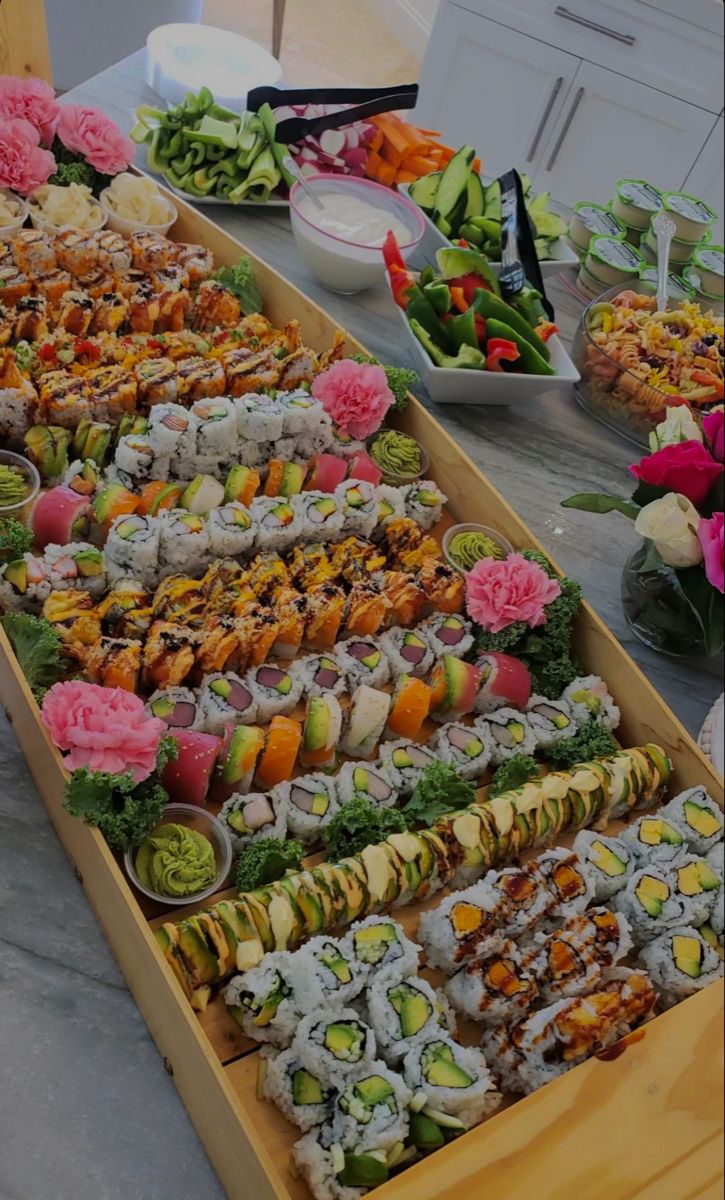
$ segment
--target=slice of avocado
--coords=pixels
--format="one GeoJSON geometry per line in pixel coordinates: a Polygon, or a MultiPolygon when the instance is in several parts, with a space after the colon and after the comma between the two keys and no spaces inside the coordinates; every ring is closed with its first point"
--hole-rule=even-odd
{"type": "Polygon", "coordinates": [[[313,892],[303,889],[298,892],[297,900],[305,922],[305,927],[312,936],[321,931],[325,923],[323,909],[319,899],[313,892]]]}
{"type": "Polygon", "coordinates": [[[448,1088],[466,1088],[473,1085],[474,1079],[454,1061],[452,1056],[436,1053],[425,1072],[426,1081],[433,1086],[448,1088]]]}
{"type": "Polygon", "coordinates": [[[688,823],[701,837],[708,839],[715,836],[720,832],[721,824],[713,814],[693,801],[689,800],[683,804],[683,812],[688,823]]]}
{"type": "Polygon", "coordinates": [[[11,583],[18,592],[25,593],[27,589],[27,563],[23,560],[16,560],[6,565],[4,576],[7,581],[11,583]]]}
{"type": "Polygon", "coordinates": [[[353,1088],[362,1101],[371,1109],[378,1105],[386,1104],[394,1095],[394,1090],[392,1086],[386,1079],[379,1075],[372,1075],[356,1083],[353,1088]]]}
{"type": "Polygon", "coordinates": [[[396,931],[392,924],[377,924],[360,928],[354,936],[356,954],[360,961],[369,965],[378,965],[384,957],[390,944],[398,940],[396,931]]]}
{"type": "Polygon", "coordinates": [[[352,975],[349,963],[331,943],[329,946],[324,948],[322,952],[319,956],[321,963],[329,969],[341,985],[345,985],[350,983],[352,979],[352,975]]]}
{"type": "Polygon", "coordinates": [[[361,1029],[356,1023],[332,1023],[325,1029],[324,1045],[334,1057],[347,1062],[357,1062],[361,1055],[364,1040],[361,1029]]]}
{"type": "Polygon", "coordinates": [[[412,767],[412,759],[405,748],[399,748],[394,750],[392,756],[392,763],[395,768],[402,769],[412,767]]]}
{"type": "Polygon", "coordinates": [[[679,970],[695,980],[700,977],[702,969],[702,948],[700,943],[697,939],[682,935],[676,935],[672,941],[672,949],[675,963],[679,970]]]}
{"type": "Polygon", "coordinates": [[[421,1150],[436,1150],[445,1144],[445,1137],[440,1127],[433,1121],[421,1113],[410,1112],[410,1141],[421,1150]]]}
{"type": "Polygon", "coordinates": [[[432,1008],[427,998],[415,988],[403,983],[387,992],[390,1003],[399,1016],[401,1033],[404,1038],[413,1037],[421,1030],[432,1016],[432,1008]]]}
{"type": "Polygon", "coordinates": [[[605,874],[611,877],[616,877],[625,873],[628,865],[608,847],[599,841],[594,841],[591,847],[590,856],[593,863],[605,874]]]}
{"type": "Polygon", "coordinates": [[[322,1104],[326,1098],[320,1081],[306,1070],[301,1068],[291,1076],[291,1086],[293,1102],[300,1106],[322,1104]]]}
{"type": "Polygon", "coordinates": [[[213,955],[204,938],[190,925],[179,926],[178,948],[195,982],[208,981],[216,979],[219,973],[219,966],[217,958],[213,955]]]}
{"type": "Polygon", "coordinates": [[[354,1188],[373,1189],[386,1182],[390,1176],[387,1165],[371,1155],[355,1155],[345,1154],[345,1167],[337,1177],[339,1184],[347,1188],[354,1188]]]}
{"type": "Polygon", "coordinates": [[[669,888],[665,882],[650,876],[644,875],[636,887],[636,893],[643,907],[648,914],[655,918],[661,915],[663,905],[669,896],[669,888]]]}
{"type": "Polygon", "coordinates": [[[330,716],[329,709],[323,697],[311,697],[309,701],[309,708],[304,727],[304,750],[312,752],[322,749],[326,746],[329,729],[329,720],[330,716]]]}
{"type": "Polygon", "coordinates": [[[228,814],[226,821],[230,828],[241,835],[249,834],[251,831],[245,820],[243,811],[240,808],[228,814]]]}

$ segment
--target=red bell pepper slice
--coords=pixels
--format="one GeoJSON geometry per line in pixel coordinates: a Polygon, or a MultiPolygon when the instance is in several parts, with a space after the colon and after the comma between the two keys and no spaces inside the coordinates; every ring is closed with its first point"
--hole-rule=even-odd
{"type": "Polygon", "coordinates": [[[396,238],[391,229],[386,236],[382,248],[384,260],[387,268],[390,272],[395,267],[403,270],[407,270],[406,264],[396,238]]]}
{"type": "Polygon", "coordinates": [[[505,338],[490,338],[487,344],[486,370],[497,372],[503,372],[502,361],[514,363],[519,359],[520,355],[517,344],[505,338]]]}
{"type": "Polygon", "coordinates": [[[459,286],[450,286],[450,292],[453,305],[457,311],[462,314],[467,312],[470,306],[470,302],[466,298],[463,288],[459,286]]]}
{"type": "Polygon", "coordinates": [[[478,340],[481,345],[486,341],[487,331],[487,327],[486,320],[480,314],[476,314],[475,319],[475,329],[478,340]]]}
{"type": "Polygon", "coordinates": [[[481,290],[491,291],[492,290],[487,280],[474,272],[448,280],[450,288],[458,287],[463,290],[467,305],[468,307],[473,303],[476,291],[481,290]]]}
{"type": "Polygon", "coordinates": [[[541,340],[546,342],[553,336],[559,333],[559,328],[555,323],[551,322],[542,321],[536,326],[535,331],[541,340]]]}
{"type": "Polygon", "coordinates": [[[416,276],[406,269],[405,270],[393,265],[388,270],[389,278],[394,299],[397,305],[404,310],[408,307],[410,290],[417,285],[416,276]]]}

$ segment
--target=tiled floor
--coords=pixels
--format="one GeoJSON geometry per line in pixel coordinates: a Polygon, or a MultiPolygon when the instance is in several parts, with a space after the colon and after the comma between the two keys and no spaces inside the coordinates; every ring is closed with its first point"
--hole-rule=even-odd
{"type": "MultiPolygon", "coordinates": [[[[281,59],[286,83],[293,86],[346,85],[373,86],[417,81],[420,63],[392,34],[384,22],[371,12],[365,0],[287,0],[281,59]]],[[[205,0],[204,21],[242,34],[271,49],[272,0],[205,0]]]]}

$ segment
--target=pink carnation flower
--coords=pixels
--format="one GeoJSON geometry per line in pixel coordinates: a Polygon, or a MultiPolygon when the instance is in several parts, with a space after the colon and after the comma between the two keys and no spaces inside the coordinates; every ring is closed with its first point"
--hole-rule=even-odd
{"type": "Polygon", "coordinates": [[[2,75],[0,79],[0,117],[6,120],[23,119],[32,124],[39,134],[41,143],[49,147],[53,141],[59,111],[59,107],[53,89],[44,81],[39,78],[2,75]]]}
{"type": "Polygon", "coordinates": [[[131,773],[137,783],[147,778],[155,768],[159,741],[166,731],[166,725],[161,719],[147,717],[142,699],[120,688],[110,689],[80,681],[71,681],[54,685],[44,696],[41,715],[55,745],[66,753],[65,764],[70,771],[86,766],[92,771],[113,774],[131,773]]]}
{"type": "Polygon", "coordinates": [[[80,155],[102,174],[115,175],[125,170],[133,160],[135,149],[131,140],[122,133],[114,122],[100,110],[70,105],[61,107],[57,128],[57,135],[65,148],[80,155]]]}
{"type": "Polygon", "coordinates": [[[359,364],[348,358],[332,365],[329,369],[316,377],[312,385],[312,395],[318,399],[327,413],[343,432],[356,439],[363,440],[378,431],[388,410],[394,402],[393,394],[388,386],[385,372],[382,367],[371,364],[359,364]]]}
{"type": "Polygon", "coordinates": [[[9,188],[23,196],[27,195],[38,187],[45,183],[57,167],[53,154],[39,147],[40,136],[35,127],[26,120],[17,118],[8,120],[0,117],[0,186],[9,188]]]}
{"type": "Polygon", "coordinates": [[[560,583],[549,577],[542,567],[518,554],[512,554],[503,560],[485,559],[478,562],[466,576],[466,605],[469,616],[486,630],[496,634],[516,622],[522,621],[532,628],[546,623],[545,607],[561,595],[560,583]]]}
{"type": "Polygon", "coordinates": [[[725,514],[716,511],[710,519],[701,519],[698,529],[698,537],[703,550],[705,574],[710,584],[720,592],[725,594],[725,514]]]}

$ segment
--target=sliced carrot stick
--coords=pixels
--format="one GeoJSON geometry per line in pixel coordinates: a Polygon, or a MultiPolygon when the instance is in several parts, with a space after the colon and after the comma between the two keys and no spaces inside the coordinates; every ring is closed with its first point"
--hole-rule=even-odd
{"type": "Polygon", "coordinates": [[[402,168],[397,171],[396,181],[398,184],[405,183],[411,183],[417,181],[420,177],[420,173],[402,168]]]}

